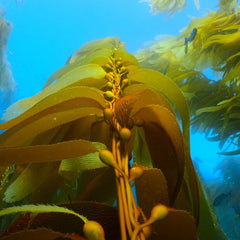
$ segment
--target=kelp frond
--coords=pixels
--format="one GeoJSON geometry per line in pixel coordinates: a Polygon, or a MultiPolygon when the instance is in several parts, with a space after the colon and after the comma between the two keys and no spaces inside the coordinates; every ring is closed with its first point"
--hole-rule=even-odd
{"type": "Polygon", "coordinates": [[[10,65],[7,59],[6,52],[8,40],[13,26],[8,20],[3,17],[3,9],[0,8],[0,70],[1,68],[0,75],[0,90],[1,92],[2,90],[5,101],[8,102],[11,100],[11,97],[15,89],[16,85],[11,72],[10,65]]]}
{"type": "Polygon", "coordinates": [[[226,12],[227,15],[229,15],[233,13],[236,13],[234,14],[238,15],[238,0],[220,0],[218,5],[216,6],[219,7],[219,11],[220,13],[222,12],[226,12]]]}
{"type": "MultiPolygon", "coordinates": [[[[164,13],[170,13],[170,16],[174,14],[174,12],[182,10],[186,6],[187,2],[186,0],[149,0],[141,0],[141,2],[149,2],[150,7],[153,14],[164,13]]],[[[194,0],[195,6],[196,4],[197,9],[199,9],[199,0],[194,0]]]]}
{"type": "MultiPolygon", "coordinates": [[[[237,113],[238,109],[239,93],[239,72],[240,60],[239,49],[240,37],[239,33],[240,21],[239,15],[232,14],[228,17],[226,13],[211,12],[204,17],[193,19],[189,25],[178,36],[149,43],[150,46],[138,52],[136,56],[142,67],[150,68],[161,72],[172,79],[181,89],[188,102],[193,120],[192,122],[195,130],[199,130],[203,131],[214,140],[220,141],[220,147],[223,147],[227,140],[234,144],[238,149],[239,135],[239,122],[237,113]],[[219,81],[214,81],[206,77],[202,72],[207,68],[211,68],[220,77],[219,81]],[[189,39],[194,29],[196,29],[196,34],[193,40],[186,45],[186,39],[189,39]]],[[[238,150],[232,153],[237,154],[238,150]]]]}
{"type": "MultiPolygon", "coordinates": [[[[187,4],[187,0],[142,0],[139,2],[148,2],[151,8],[152,13],[154,14],[163,13],[163,14],[170,13],[169,17],[170,16],[172,16],[176,11],[180,11],[184,8],[185,8],[187,4]]],[[[237,15],[238,15],[238,0],[219,0],[219,4],[215,7],[219,7],[218,13],[220,13],[224,12],[228,15],[230,15],[233,13],[237,15]]],[[[195,5],[198,10],[200,6],[199,0],[194,0],[195,5]]]]}
{"type": "MultiPolygon", "coordinates": [[[[7,129],[0,136],[0,172],[2,176],[0,193],[2,197],[0,205],[23,203],[30,205],[42,203],[63,205],[86,218],[99,222],[89,225],[101,234],[101,239],[123,239],[145,239],[151,234],[156,238],[161,239],[167,234],[170,240],[177,239],[192,240],[197,238],[197,227],[204,238],[217,239],[211,214],[204,219],[199,216],[200,211],[210,212],[206,205],[199,206],[200,201],[204,202],[204,195],[199,190],[198,179],[189,154],[189,112],[187,102],[182,92],[170,78],[156,71],[141,68],[135,57],[127,52],[118,38],[106,38],[87,43],[69,57],[66,65],[52,74],[41,92],[30,98],[21,100],[9,107],[4,115],[6,122],[0,124],[0,129],[7,129]],[[207,219],[210,231],[205,232],[203,221],[207,219]],[[134,196],[132,188],[135,184],[137,196],[134,196]],[[9,171],[11,165],[15,166],[13,173],[9,171]],[[129,163],[133,155],[133,164],[129,163]],[[117,202],[117,209],[112,206],[117,202]]],[[[17,216],[14,223],[8,227],[4,234],[15,236],[33,236],[37,230],[44,236],[65,233],[76,233],[80,239],[86,237],[90,239],[83,226],[76,218],[66,215],[59,217],[58,213],[45,212],[34,215],[17,216]]],[[[14,213],[18,212],[17,206],[14,213]]]]}

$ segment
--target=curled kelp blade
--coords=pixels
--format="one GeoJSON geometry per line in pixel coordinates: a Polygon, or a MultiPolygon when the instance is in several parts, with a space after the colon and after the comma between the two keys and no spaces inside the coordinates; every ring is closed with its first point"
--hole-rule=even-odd
{"type": "MultiPolygon", "coordinates": [[[[143,211],[147,218],[149,218],[150,217],[152,208],[156,205],[159,204],[169,205],[168,189],[166,180],[161,170],[159,169],[143,167],[143,173],[141,177],[136,179],[135,182],[137,201],[139,206],[143,211]]],[[[139,166],[141,165],[136,165],[139,166]]]]}
{"type": "Polygon", "coordinates": [[[137,112],[142,108],[146,106],[155,104],[156,105],[163,106],[173,113],[172,107],[171,106],[168,100],[160,93],[156,90],[152,88],[149,88],[142,84],[134,84],[129,86],[124,89],[124,93],[123,91],[124,96],[118,99],[115,104],[115,113],[116,117],[121,125],[123,126],[128,125],[129,121],[131,121],[133,115],[137,112]]]}
{"type": "Polygon", "coordinates": [[[149,87],[153,88],[158,91],[162,93],[167,97],[169,101],[173,103],[180,115],[182,121],[183,133],[187,143],[189,144],[189,128],[190,124],[189,119],[189,114],[188,105],[181,91],[178,87],[173,81],[162,74],[156,71],[151,70],[147,69],[140,69],[129,73],[128,77],[130,82],[133,83],[142,83],[149,87]]]}
{"type": "Polygon", "coordinates": [[[8,108],[3,116],[3,120],[8,120],[13,118],[19,115],[29,109],[37,103],[48,96],[52,94],[57,92],[66,87],[77,85],[82,86],[86,85],[85,79],[87,79],[89,84],[88,86],[92,86],[90,79],[93,79],[93,87],[97,83],[103,86],[106,84],[106,79],[104,78],[106,73],[99,65],[95,64],[88,64],[86,65],[78,66],[72,70],[67,72],[61,77],[53,84],[44,89],[39,93],[29,98],[21,100],[12,105],[8,108]]]}
{"type": "Polygon", "coordinates": [[[86,240],[86,238],[84,238],[76,234],[68,234],[54,231],[50,229],[46,228],[38,228],[36,229],[30,229],[32,230],[27,229],[20,231],[12,233],[5,234],[0,238],[3,240],[17,240],[15,239],[22,240],[30,239],[39,240],[43,240],[41,239],[48,240],[54,240],[57,238],[62,238],[72,240],[86,240]]]}
{"type": "Polygon", "coordinates": [[[180,188],[181,183],[183,178],[185,157],[183,139],[182,133],[175,116],[167,109],[158,105],[150,105],[139,110],[132,118],[142,122],[143,122],[142,126],[144,131],[145,138],[149,151],[152,161],[153,167],[161,169],[167,180],[169,191],[170,204],[173,204],[180,188]]]}
{"type": "Polygon", "coordinates": [[[18,124],[23,121],[32,117],[35,115],[37,116],[34,118],[39,118],[52,112],[56,112],[61,111],[68,108],[78,107],[82,106],[83,107],[87,107],[87,106],[105,108],[105,101],[103,95],[100,90],[95,89],[97,88],[92,88],[84,86],[76,86],[74,87],[68,87],[63,89],[44,98],[40,101],[35,104],[35,105],[25,112],[17,117],[6,122],[0,124],[0,129],[8,129],[18,124]]]}

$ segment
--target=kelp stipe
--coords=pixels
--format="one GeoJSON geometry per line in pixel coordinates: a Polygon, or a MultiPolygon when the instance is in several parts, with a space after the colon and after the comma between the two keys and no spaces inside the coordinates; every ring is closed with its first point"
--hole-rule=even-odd
{"type": "Polygon", "coordinates": [[[2,210],[2,214],[7,212],[17,213],[22,209],[33,214],[18,215],[3,234],[1,239],[28,238],[38,235],[48,239],[61,236],[72,239],[142,239],[177,239],[192,240],[197,239],[197,230],[201,239],[217,239],[213,222],[189,155],[189,115],[187,103],[181,91],[171,79],[156,71],[140,68],[134,56],[128,53],[118,38],[108,38],[89,42],[70,56],[65,66],[54,73],[48,80],[41,92],[30,98],[21,100],[8,108],[4,116],[9,120],[0,125],[0,129],[7,129],[0,137],[0,170],[3,177],[1,184],[1,206],[14,204],[23,200],[27,205],[2,210]],[[54,206],[50,206],[48,211],[48,204],[74,211],[74,214],[62,214],[62,210],[54,211],[54,206]],[[80,215],[95,223],[89,223],[91,233],[87,232],[85,223],[76,215],[80,215]],[[180,117],[183,134],[176,117],[176,111],[180,117]],[[16,167],[10,175],[9,168],[12,164],[16,167]],[[136,186],[136,197],[132,192],[132,186],[136,186]],[[42,213],[33,212],[33,209],[38,209],[42,213]],[[205,230],[204,220],[207,224],[208,231],[205,230]],[[117,208],[112,206],[117,199],[117,208]],[[129,163],[133,156],[133,166],[129,163]]]}

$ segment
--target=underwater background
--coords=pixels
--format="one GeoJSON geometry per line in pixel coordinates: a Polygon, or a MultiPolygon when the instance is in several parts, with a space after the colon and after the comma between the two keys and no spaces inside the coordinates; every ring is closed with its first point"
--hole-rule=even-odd
{"type": "MultiPolygon", "coordinates": [[[[70,54],[87,42],[108,37],[118,37],[126,44],[126,48],[129,53],[134,54],[141,49],[145,48],[149,42],[156,40],[158,35],[169,35],[178,36],[183,28],[187,27],[193,17],[200,17],[208,13],[209,9],[216,12],[219,0],[200,0],[200,9],[196,8],[194,1],[188,1],[185,8],[168,18],[169,14],[152,14],[148,3],[135,0],[112,1],[108,0],[42,0],[0,0],[1,16],[11,23],[10,35],[5,51],[14,82],[10,82],[8,87],[12,89],[6,95],[4,91],[0,92],[1,99],[0,111],[1,115],[9,105],[21,99],[32,96],[41,91],[44,84],[52,73],[65,65],[70,54]]],[[[237,180],[240,173],[240,164],[238,156],[228,157],[219,156],[219,142],[207,140],[204,133],[198,132],[191,132],[191,155],[194,163],[210,202],[217,216],[219,223],[230,240],[240,239],[240,203],[233,204],[239,199],[240,191],[236,191],[240,186],[240,180],[237,180]],[[235,195],[231,192],[234,188],[235,195]]],[[[209,79],[218,80],[219,76],[214,73],[208,68],[203,71],[209,79]]]]}

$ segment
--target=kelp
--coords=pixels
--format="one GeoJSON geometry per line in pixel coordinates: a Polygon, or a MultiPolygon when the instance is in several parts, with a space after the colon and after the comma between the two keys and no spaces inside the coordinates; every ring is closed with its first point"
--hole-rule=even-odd
{"type": "Polygon", "coordinates": [[[0,124],[0,129],[6,129],[0,136],[1,206],[0,216],[11,213],[16,215],[10,224],[7,217],[2,217],[2,239],[27,238],[39,234],[49,239],[58,236],[74,239],[158,239],[162,238],[192,240],[197,238],[198,230],[202,240],[211,235],[211,239],[217,239],[213,221],[207,205],[200,206],[204,195],[199,192],[200,184],[191,160],[189,152],[189,112],[187,103],[180,89],[170,78],[156,71],[141,68],[135,57],[127,52],[119,38],[106,38],[87,43],[69,57],[66,65],[51,75],[41,92],[30,98],[21,100],[9,107],[4,115],[6,122],[0,124]],[[201,212],[208,215],[209,231],[202,235],[203,227],[199,228],[203,219],[201,212]],[[62,214],[62,205],[74,214],[62,214]],[[79,214],[89,220],[84,222],[78,219],[79,214]],[[16,214],[23,211],[28,213],[23,216],[16,214]],[[136,197],[131,189],[136,186],[136,197]],[[8,208],[13,204],[18,206],[8,208]]]}
{"type": "MultiPolygon", "coordinates": [[[[170,13],[169,17],[173,15],[176,11],[180,11],[185,8],[187,4],[187,0],[142,0],[139,2],[148,2],[151,8],[152,13],[154,14],[163,13],[163,14],[170,13]]],[[[215,6],[219,8],[218,12],[220,13],[224,12],[228,15],[234,13],[238,16],[238,0],[219,0],[219,4],[215,6]]],[[[195,5],[198,10],[200,6],[199,0],[194,0],[195,5]]]]}
{"type": "Polygon", "coordinates": [[[3,94],[2,96],[4,97],[5,101],[10,101],[13,93],[16,87],[15,81],[14,81],[9,62],[8,63],[6,52],[8,40],[13,26],[8,20],[3,17],[3,14],[4,10],[0,8],[0,70],[1,68],[0,75],[0,90],[3,94]]]}
{"type": "Polygon", "coordinates": [[[148,47],[136,53],[136,56],[139,61],[141,66],[156,70],[171,78],[181,89],[188,102],[192,119],[192,123],[194,131],[202,131],[212,140],[220,142],[220,148],[225,147],[223,154],[239,154],[239,136],[238,119],[239,83],[239,21],[239,15],[222,13],[211,12],[203,17],[193,19],[189,25],[184,29],[180,35],[173,37],[157,38],[161,41],[150,42],[148,47]],[[220,78],[217,82],[206,77],[202,71],[210,67],[220,78]],[[188,50],[187,55],[184,51],[186,48],[184,38],[188,38],[194,28],[197,28],[197,33],[191,43],[188,43],[188,50]],[[235,149],[232,153],[227,153],[227,140],[231,146],[235,145],[235,149]]]}
{"type": "MultiPolygon", "coordinates": [[[[170,16],[174,14],[174,12],[182,10],[186,6],[187,2],[186,0],[172,0],[168,1],[164,0],[143,0],[140,2],[149,2],[150,7],[153,14],[164,13],[170,13],[170,16]]],[[[195,6],[196,4],[197,9],[199,9],[199,0],[194,0],[195,6]]]]}

